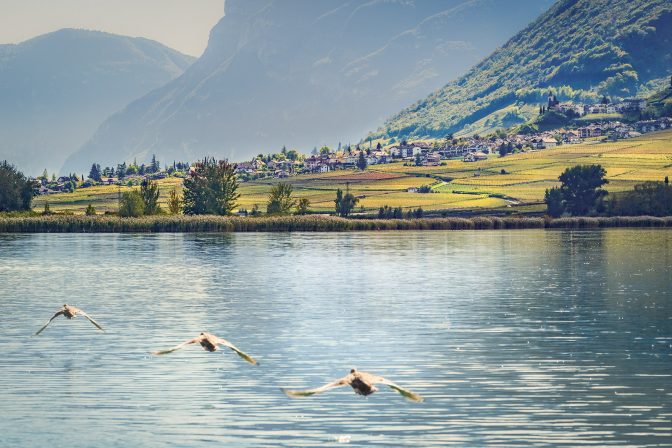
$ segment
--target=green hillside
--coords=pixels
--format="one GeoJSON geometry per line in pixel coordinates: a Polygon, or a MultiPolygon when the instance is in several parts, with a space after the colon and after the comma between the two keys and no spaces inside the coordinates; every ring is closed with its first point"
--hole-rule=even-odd
{"type": "Polygon", "coordinates": [[[657,118],[663,116],[672,116],[672,86],[660,91],[648,98],[647,118],[657,118]]]}
{"type": "Polygon", "coordinates": [[[465,75],[390,119],[374,136],[379,137],[441,137],[448,133],[481,132],[526,121],[534,115],[535,106],[543,101],[549,90],[553,90],[560,100],[591,101],[607,95],[613,98],[647,95],[667,86],[672,68],[672,3],[668,0],[560,0],[552,8],[465,75]]]}

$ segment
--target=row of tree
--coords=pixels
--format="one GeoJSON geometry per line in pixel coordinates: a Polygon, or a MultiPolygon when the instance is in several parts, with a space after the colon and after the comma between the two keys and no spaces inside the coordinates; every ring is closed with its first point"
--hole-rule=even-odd
{"type": "Polygon", "coordinates": [[[669,184],[669,178],[665,177],[664,182],[647,182],[635,186],[632,191],[608,194],[602,187],[610,182],[605,178],[606,170],[600,165],[584,165],[566,169],[559,178],[562,186],[546,190],[545,199],[548,214],[554,217],[559,217],[563,215],[582,216],[605,214],[613,216],[672,216],[672,188],[669,184]]]}
{"type": "MultiPolygon", "coordinates": [[[[143,164],[139,165],[135,162],[128,164],[125,162],[117,165],[117,167],[106,167],[101,169],[101,165],[97,163],[93,163],[89,173],[88,178],[97,182],[101,182],[103,177],[116,177],[120,180],[132,175],[150,175],[161,171],[161,165],[154,154],[149,165],[143,164]]],[[[190,164],[183,162],[173,162],[172,166],[167,167],[167,172],[170,174],[177,171],[188,171],[190,164]]]]}

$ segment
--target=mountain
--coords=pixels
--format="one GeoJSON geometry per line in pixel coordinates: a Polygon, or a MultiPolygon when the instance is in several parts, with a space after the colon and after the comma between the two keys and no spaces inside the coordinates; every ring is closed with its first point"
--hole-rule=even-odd
{"type": "Polygon", "coordinates": [[[78,149],[92,135],[103,120],[139,97],[179,76],[193,62],[193,58],[183,55],[156,42],[139,38],[132,38],[85,30],[64,29],[15,45],[0,45],[0,159],[8,159],[28,175],[40,174],[45,168],[52,172],[59,170],[67,157],[78,149]]]}
{"type": "Polygon", "coordinates": [[[278,151],[282,146],[307,150],[319,145],[358,140],[370,129],[383,123],[383,119],[410,102],[444,84],[445,80],[458,76],[548,7],[551,0],[438,0],[226,0],[226,16],[212,30],[208,47],[203,56],[178,79],[138,100],[105,122],[89,142],[67,162],[66,168],[81,168],[94,161],[105,164],[134,159],[145,160],[154,152],[162,160],[194,160],[207,154],[242,160],[262,152],[278,151]]]}
{"type": "Polygon", "coordinates": [[[535,112],[550,90],[557,94],[560,100],[575,100],[596,99],[604,95],[612,97],[645,96],[661,87],[672,72],[672,1],[666,0],[560,0],[543,15],[463,76],[393,117],[373,135],[385,137],[442,137],[449,133],[482,132],[527,121],[535,112]]]}

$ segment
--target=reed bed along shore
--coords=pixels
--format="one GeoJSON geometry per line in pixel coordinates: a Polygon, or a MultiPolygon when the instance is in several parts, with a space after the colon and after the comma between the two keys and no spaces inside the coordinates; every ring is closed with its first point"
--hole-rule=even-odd
{"type": "Polygon", "coordinates": [[[554,219],[541,217],[487,217],[378,220],[345,219],[336,217],[320,216],[258,217],[254,218],[210,216],[156,216],[137,218],[121,218],[114,216],[79,216],[75,215],[16,217],[0,215],[0,233],[159,233],[238,232],[333,232],[366,231],[431,230],[486,230],[509,229],[579,229],[621,227],[663,227],[672,228],[672,217],[583,217],[554,219]]]}

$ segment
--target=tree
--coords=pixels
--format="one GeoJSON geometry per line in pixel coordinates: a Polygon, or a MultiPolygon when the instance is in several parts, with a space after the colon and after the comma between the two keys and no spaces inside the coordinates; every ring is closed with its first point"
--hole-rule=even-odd
{"type": "Polygon", "coordinates": [[[267,213],[273,215],[284,215],[289,214],[296,205],[296,201],[292,196],[293,188],[291,184],[284,182],[280,182],[272,187],[268,197],[267,206],[267,213]]]}
{"type": "Polygon", "coordinates": [[[135,190],[124,192],[121,197],[119,211],[119,215],[123,217],[139,217],[143,216],[145,207],[141,194],[135,190]]]}
{"type": "Polygon", "coordinates": [[[299,215],[305,215],[309,213],[310,204],[310,200],[307,198],[300,198],[298,202],[296,214],[299,215]]]}
{"type": "Polygon", "coordinates": [[[158,204],[158,200],[160,195],[160,191],[157,182],[148,179],[144,179],[141,184],[140,194],[142,198],[144,205],[144,215],[152,215],[156,214],[160,212],[160,208],[158,204]]]}
{"type": "Polygon", "coordinates": [[[644,182],[646,183],[635,185],[634,190],[610,195],[609,208],[609,214],[617,216],[639,216],[643,215],[654,216],[668,216],[672,215],[672,186],[663,182],[644,182]]]}
{"type": "Polygon", "coordinates": [[[298,160],[300,155],[299,154],[296,150],[290,150],[286,152],[286,156],[288,160],[294,161],[298,160]]]}
{"type": "Polygon", "coordinates": [[[357,162],[357,166],[360,170],[364,171],[367,167],[367,161],[364,155],[363,151],[360,151],[357,162]]]}
{"type": "Polygon", "coordinates": [[[44,215],[51,215],[51,212],[48,200],[45,204],[44,209],[42,213],[44,215]]]}
{"type": "Polygon", "coordinates": [[[15,167],[4,160],[0,166],[0,212],[5,211],[30,211],[32,199],[35,193],[35,182],[29,179],[15,167]]]}
{"type": "Polygon", "coordinates": [[[85,215],[88,216],[94,216],[96,215],[96,211],[92,204],[89,204],[86,209],[85,211],[85,215]]]}
{"type": "Polygon", "coordinates": [[[151,173],[156,173],[160,171],[160,164],[155,155],[153,153],[150,167],[151,171],[151,173]]]}
{"type": "Polygon", "coordinates": [[[319,154],[322,156],[327,156],[331,153],[331,149],[327,146],[324,146],[320,148],[319,154]]]}
{"type": "Polygon", "coordinates": [[[89,178],[97,182],[101,182],[102,180],[100,165],[95,163],[93,163],[89,174],[89,178]]]}
{"type": "Polygon", "coordinates": [[[174,215],[180,214],[182,212],[183,202],[181,197],[176,188],[174,188],[170,193],[168,201],[168,205],[170,213],[174,215]]]}
{"type": "Polygon", "coordinates": [[[415,165],[418,166],[422,166],[422,159],[420,153],[417,153],[415,159],[415,165]]]}
{"type": "Polygon", "coordinates": [[[562,191],[556,187],[551,189],[547,189],[545,193],[545,202],[547,206],[547,213],[551,216],[555,217],[559,217],[563,214],[565,210],[565,206],[562,191]]]}
{"type": "Polygon", "coordinates": [[[235,172],[236,166],[225,160],[217,161],[213,158],[205,158],[204,160],[195,164],[192,173],[184,180],[184,213],[190,215],[210,214],[223,215],[230,215],[235,208],[237,201],[240,196],[238,192],[238,180],[235,172]]]}
{"type": "Polygon", "coordinates": [[[498,150],[500,157],[502,157],[506,156],[508,152],[507,147],[504,143],[501,143],[498,149],[498,150]]]}
{"type": "Polygon", "coordinates": [[[346,188],[346,192],[344,196],[342,189],[338,189],[337,191],[335,203],[335,209],[337,214],[342,217],[347,217],[352,211],[358,202],[359,200],[352,195],[349,191],[349,188],[346,188]]]}
{"type": "Polygon", "coordinates": [[[567,211],[573,215],[585,215],[599,207],[603,197],[607,195],[607,191],[599,188],[609,182],[605,179],[606,171],[601,165],[584,165],[566,169],[559,178],[562,184],[560,188],[567,211]]]}
{"type": "Polygon", "coordinates": [[[116,172],[117,174],[118,179],[121,180],[126,176],[126,171],[127,167],[125,162],[121,164],[118,164],[116,172]]]}

